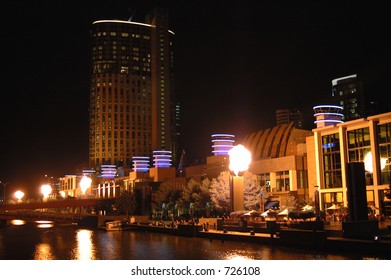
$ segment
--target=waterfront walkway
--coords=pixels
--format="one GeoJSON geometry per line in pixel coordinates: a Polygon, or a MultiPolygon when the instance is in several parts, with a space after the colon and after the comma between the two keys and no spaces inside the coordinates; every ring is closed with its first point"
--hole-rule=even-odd
{"type": "Polygon", "coordinates": [[[327,223],[322,230],[313,229],[311,230],[305,230],[293,228],[281,228],[275,231],[272,231],[266,228],[256,230],[256,231],[250,229],[246,231],[229,229],[218,230],[213,227],[206,229],[203,224],[194,225],[189,224],[179,225],[177,229],[166,226],[140,225],[134,224],[125,230],[139,230],[149,232],[158,232],[193,237],[206,238],[212,241],[224,242],[229,241],[265,244],[273,246],[281,246],[306,249],[312,249],[316,251],[333,252],[338,252],[343,253],[350,252],[357,253],[357,255],[373,256],[377,258],[387,259],[391,259],[391,226],[391,221],[379,223],[379,229],[375,235],[368,234],[363,238],[350,238],[345,237],[342,228],[342,222],[333,222],[327,223]]]}
{"type": "Polygon", "coordinates": [[[212,240],[250,242],[304,248],[332,252],[354,252],[360,254],[364,253],[369,255],[380,256],[386,259],[391,259],[391,219],[384,222],[379,222],[379,228],[378,235],[372,237],[360,238],[350,238],[344,237],[344,233],[342,229],[342,222],[331,222],[325,225],[324,230],[303,230],[284,228],[274,234],[265,232],[254,232],[224,231],[212,229],[199,232],[198,236],[212,240]]]}

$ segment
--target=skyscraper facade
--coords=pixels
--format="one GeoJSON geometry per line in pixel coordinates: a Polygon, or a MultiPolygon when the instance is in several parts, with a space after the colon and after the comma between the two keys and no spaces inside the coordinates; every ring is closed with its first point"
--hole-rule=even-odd
{"type": "Polygon", "coordinates": [[[116,20],[101,20],[93,22],[91,34],[92,62],[92,68],[90,90],[90,122],[89,145],[89,162],[91,168],[97,169],[103,164],[114,164],[118,166],[131,166],[132,156],[152,156],[153,150],[168,150],[173,152],[173,160],[176,160],[179,115],[177,111],[179,107],[174,94],[174,57],[173,46],[175,34],[168,27],[168,10],[156,8],[145,17],[145,23],[116,20]]]}
{"type": "Polygon", "coordinates": [[[339,78],[332,80],[332,97],[334,104],[343,107],[343,120],[346,121],[362,118],[367,116],[367,108],[366,101],[364,95],[363,84],[361,80],[359,80],[356,74],[348,76],[339,78]]]}
{"type": "Polygon", "coordinates": [[[295,127],[298,128],[303,128],[303,114],[300,110],[294,109],[295,110],[289,109],[277,109],[276,112],[276,125],[288,124],[293,121],[295,127]]]}

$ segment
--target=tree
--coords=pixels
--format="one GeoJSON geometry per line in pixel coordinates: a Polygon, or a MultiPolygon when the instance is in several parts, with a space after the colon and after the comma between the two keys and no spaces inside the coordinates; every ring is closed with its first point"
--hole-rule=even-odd
{"type": "Polygon", "coordinates": [[[189,209],[189,211],[194,213],[195,212],[202,212],[205,210],[206,206],[210,201],[209,184],[210,186],[209,180],[204,180],[200,183],[192,179],[191,179],[182,191],[181,197],[179,201],[179,205],[184,209],[189,209]]]}
{"type": "Polygon", "coordinates": [[[244,185],[244,206],[246,210],[256,210],[260,209],[260,203],[261,199],[260,195],[261,187],[259,181],[257,181],[255,176],[250,172],[246,171],[243,175],[244,185]]]}
{"type": "Polygon", "coordinates": [[[167,211],[171,211],[176,214],[175,211],[176,208],[178,203],[181,196],[181,191],[177,188],[170,182],[163,182],[159,187],[157,191],[153,194],[152,199],[153,208],[157,211],[163,210],[162,209],[162,205],[164,204],[167,211]]]}
{"type": "Polygon", "coordinates": [[[129,221],[129,217],[133,212],[136,207],[136,201],[135,196],[133,191],[130,191],[126,190],[121,192],[120,196],[116,199],[116,206],[117,212],[121,214],[122,213],[126,214],[127,218],[127,221],[129,221]]]}
{"type": "Polygon", "coordinates": [[[286,208],[290,209],[291,210],[295,210],[298,206],[297,200],[293,195],[289,194],[288,196],[287,194],[286,201],[286,208]]]}
{"type": "Polygon", "coordinates": [[[210,193],[212,205],[214,206],[216,210],[222,213],[227,213],[229,212],[231,207],[230,192],[230,177],[231,175],[229,171],[224,171],[220,173],[220,175],[216,178],[212,179],[210,186],[210,193]]]}

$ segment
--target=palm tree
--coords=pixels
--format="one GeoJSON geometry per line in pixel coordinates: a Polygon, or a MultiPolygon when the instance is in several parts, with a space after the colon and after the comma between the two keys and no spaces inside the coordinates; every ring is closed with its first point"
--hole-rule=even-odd
{"type": "Polygon", "coordinates": [[[136,207],[136,201],[134,192],[126,190],[120,193],[122,194],[117,198],[116,203],[117,212],[121,213],[125,213],[127,217],[127,221],[129,221],[130,213],[131,215],[136,207]]]}

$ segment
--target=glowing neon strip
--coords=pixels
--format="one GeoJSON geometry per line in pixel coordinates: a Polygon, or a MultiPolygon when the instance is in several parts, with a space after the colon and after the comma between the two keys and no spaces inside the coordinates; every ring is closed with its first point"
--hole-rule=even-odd
{"type": "Polygon", "coordinates": [[[339,116],[343,117],[344,115],[341,113],[317,113],[313,115],[316,116],[320,116],[324,115],[335,116],[339,116]]]}
{"type": "MultiPolygon", "coordinates": [[[[93,23],[93,24],[104,23],[116,23],[131,24],[143,26],[149,27],[153,27],[152,25],[143,23],[127,21],[115,20],[99,20],[94,22],[93,23]]],[[[176,34],[173,32],[174,31],[168,30],[168,32],[174,35],[176,34]]]]}
{"type": "Polygon", "coordinates": [[[317,120],[313,122],[316,123],[323,123],[327,122],[338,123],[343,123],[343,121],[339,120],[331,120],[325,119],[327,120],[317,120]]]}
{"type": "Polygon", "coordinates": [[[316,110],[314,109],[325,108],[332,108],[341,109],[342,111],[343,107],[342,106],[332,105],[317,105],[319,106],[314,106],[313,109],[316,110]]]}
{"type": "Polygon", "coordinates": [[[333,86],[337,85],[338,81],[343,80],[354,78],[357,78],[357,74],[353,74],[353,75],[348,76],[335,79],[332,80],[332,84],[333,86]]]}

